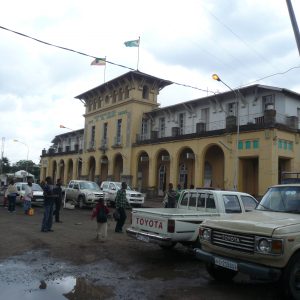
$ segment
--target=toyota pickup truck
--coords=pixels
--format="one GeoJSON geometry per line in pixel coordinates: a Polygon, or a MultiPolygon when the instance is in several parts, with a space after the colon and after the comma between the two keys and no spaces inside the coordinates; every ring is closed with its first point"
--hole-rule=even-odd
{"type": "Polygon", "coordinates": [[[250,195],[245,193],[230,191],[195,189],[191,189],[182,191],[176,208],[137,208],[132,210],[132,222],[130,227],[126,229],[128,235],[140,241],[157,244],[163,248],[172,248],[177,242],[187,245],[198,245],[199,241],[198,234],[199,226],[205,219],[218,217],[224,214],[232,215],[236,214],[240,215],[252,210],[257,206],[257,200],[250,195]]]}
{"type": "Polygon", "coordinates": [[[74,203],[75,206],[79,206],[81,208],[85,206],[95,206],[97,201],[101,198],[104,199],[104,194],[101,190],[99,186],[95,182],[82,180],[71,180],[68,185],[65,189],[65,198],[66,202],[70,202],[74,203]]]}
{"type": "Polygon", "coordinates": [[[208,273],[215,279],[221,281],[227,281],[232,279],[239,272],[246,274],[255,279],[279,282],[277,286],[281,287],[284,296],[288,299],[300,299],[300,184],[284,184],[270,187],[255,210],[242,216],[237,215],[215,219],[209,219],[202,223],[199,229],[201,248],[196,248],[195,253],[197,258],[205,262],[208,273]]]}

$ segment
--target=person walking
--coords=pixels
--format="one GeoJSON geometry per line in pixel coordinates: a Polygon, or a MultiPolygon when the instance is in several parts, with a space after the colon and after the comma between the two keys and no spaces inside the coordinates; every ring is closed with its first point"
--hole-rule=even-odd
{"type": "Polygon", "coordinates": [[[33,197],[32,181],[33,181],[32,177],[28,177],[27,181],[27,185],[25,185],[25,191],[24,198],[23,202],[24,214],[28,215],[31,207],[31,201],[33,197]]]}
{"type": "Polygon", "coordinates": [[[167,206],[165,207],[170,208],[175,208],[176,204],[176,198],[177,194],[176,192],[173,188],[173,184],[171,183],[169,183],[167,193],[166,191],[167,195],[167,206]]]}
{"type": "Polygon", "coordinates": [[[63,223],[62,222],[60,219],[60,211],[63,197],[62,197],[61,178],[57,179],[56,185],[53,190],[54,196],[55,194],[55,199],[54,203],[55,205],[55,209],[53,213],[53,214],[55,217],[55,222],[59,223],[63,223]]]}
{"type": "Polygon", "coordinates": [[[5,193],[5,196],[8,200],[8,211],[12,213],[13,212],[15,212],[16,196],[18,195],[18,191],[15,185],[14,184],[14,180],[10,180],[9,183],[9,184],[5,193]]]}
{"type": "Polygon", "coordinates": [[[46,182],[44,186],[44,214],[42,222],[41,232],[53,232],[52,228],[53,216],[53,207],[56,195],[55,195],[53,191],[52,179],[49,175],[45,180],[46,182]]]}
{"type": "Polygon", "coordinates": [[[109,214],[109,210],[105,204],[104,201],[104,199],[99,199],[97,204],[96,205],[96,206],[92,213],[91,219],[94,219],[96,216],[97,226],[97,232],[96,239],[99,241],[103,242],[106,240],[107,236],[107,215],[109,214]]]}
{"type": "Polygon", "coordinates": [[[126,182],[122,182],[121,187],[122,188],[118,190],[115,201],[116,209],[118,211],[119,215],[119,217],[116,224],[115,231],[117,233],[123,233],[122,228],[123,230],[123,226],[127,217],[126,212],[126,208],[129,204],[126,197],[126,192],[127,186],[126,182]]]}

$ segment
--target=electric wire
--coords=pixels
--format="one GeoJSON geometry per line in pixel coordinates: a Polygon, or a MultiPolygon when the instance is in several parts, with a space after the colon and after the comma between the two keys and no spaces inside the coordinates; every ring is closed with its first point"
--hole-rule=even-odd
{"type": "MultiPolygon", "coordinates": [[[[60,46],[47,42],[41,40],[30,36],[7,28],[0,25],[0,29],[2,29],[33,40],[40,43],[57,48],[75,53],[88,57],[96,59],[98,57],[79,51],[65,47],[60,46]]],[[[289,72],[294,69],[300,68],[300,66],[294,66],[285,71],[275,73],[268,75],[256,80],[241,86],[244,86],[252,84],[263,80],[277,75],[283,75],[289,72]]],[[[198,90],[203,92],[210,93],[216,95],[216,92],[206,89],[201,88],[186,84],[184,84],[168,80],[169,81],[174,84],[180,86],[186,87],[198,90]]],[[[110,64],[123,68],[128,69],[132,71],[136,71],[136,70],[130,67],[117,63],[116,63],[106,60],[107,63],[110,64]]]]}

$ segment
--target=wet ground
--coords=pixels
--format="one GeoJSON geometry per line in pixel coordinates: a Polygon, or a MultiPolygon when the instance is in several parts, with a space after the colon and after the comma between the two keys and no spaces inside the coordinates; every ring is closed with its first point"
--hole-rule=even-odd
{"type": "Polygon", "coordinates": [[[250,299],[279,299],[278,292],[276,285],[251,281],[247,278],[240,275],[232,283],[226,284],[217,283],[209,277],[202,262],[197,261],[189,250],[179,245],[170,251],[162,250],[158,246],[134,240],[123,234],[114,233],[114,220],[109,220],[108,240],[104,243],[100,243],[95,240],[95,221],[90,220],[90,210],[62,210],[62,217],[63,223],[53,224],[54,233],[40,233],[40,225],[43,212],[42,208],[36,208],[34,217],[25,216],[20,207],[16,214],[9,214],[4,208],[0,206],[0,300],[29,299],[52,299],[94,300],[105,299],[198,299],[241,299],[245,300],[250,299]]]}

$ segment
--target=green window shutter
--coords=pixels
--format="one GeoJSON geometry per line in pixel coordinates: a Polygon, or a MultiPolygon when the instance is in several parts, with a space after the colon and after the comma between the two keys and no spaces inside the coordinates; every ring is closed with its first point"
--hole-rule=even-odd
{"type": "Polygon", "coordinates": [[[246,149],[250,149],[251,147],[251,141],[246,141],[245,143],[245,147],[246,149]]]}
{"type": "Polygon", "coordinates": [[[238,144],[238,149],[241,150],[243,149],[243,141],[239,141],[238,144]]]}
{"type": "Polygon", "coordinates": [[[258,149],[259,147],[259,140],[254,140],[253,143],[253,147],[254,149],[258,149]]]}

